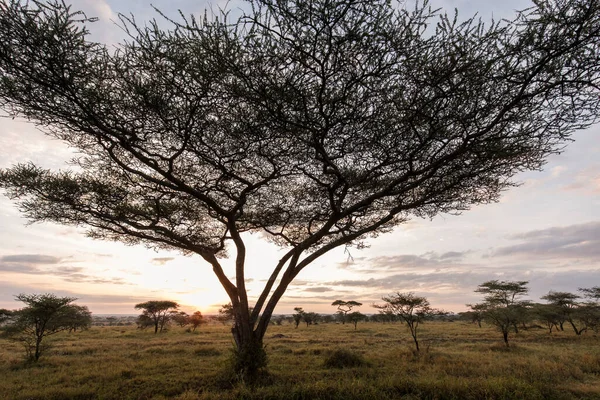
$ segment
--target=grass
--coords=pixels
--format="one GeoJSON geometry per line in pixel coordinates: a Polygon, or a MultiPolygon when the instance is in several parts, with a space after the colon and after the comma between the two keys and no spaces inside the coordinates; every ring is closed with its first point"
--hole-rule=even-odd
{"type": "Polygon", "coordinates": [[[19,344],[0,339],[0,399],[103,399],[177,399],[181,400],[220,399],[600,399],[600,336],[589,333],[579,337],[568,331],[549,334],[542,329],[532,329],[511,335],[511,348],[505,348],[499,333],[489,326],[480,327],[460,322],[434,322],[423,325],[420,341],[423,350],[416,354],[409,334],[401,324],[362,323],[355,332],[352,325],[324,324],[296,329],[291,325],[271,326],[265,340],[269,361],[270,379],[257,386],[249,386],[224,372],[232,346],[229,328],[221,325],[204,326],[193,334],[177,328],[159,335],[129,327],[95,327],[85,332],[55,335],[50,348],[36,364],[25,364],[19,344]],[[351,362],[340,369],[336,363],[351,362]]]}

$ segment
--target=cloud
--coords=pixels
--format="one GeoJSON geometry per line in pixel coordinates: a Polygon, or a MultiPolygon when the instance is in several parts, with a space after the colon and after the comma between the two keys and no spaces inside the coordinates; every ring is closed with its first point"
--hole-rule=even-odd
{"type": "Polygon", "coordinates": [[[407,254],[390,256],[383,256],[368,258],[357,258],[352,262],[338,263],[338,268],[364,273],[383,272],[445,268],[445,267],[456,266],[459,262],[463,260],[470,251],[451,251],[440,254],[434,252],[430,252],[420,255],[407,254]]]}
{"type": "Polygon", "coordinates": [[[176,258],[172,257],[156,257],[151,259],[151,262],[156,265],[163,265],[170,261],[174,260],[176,258]]]}
{"type": "Polygon", "coordinates": [[[329,292],[334,290],[328,287],[310,287],[312,288],[307,288],[303,290],[304,292],[319,293],[329,292]]]}
{"type": "Polygon", "coordinates": [[[600,259],[600,221],[583,224],[574,225],[563,227],[554,227],[542,230],[536,230],[509,236],[509,239],[522,241],[517,244],[498,248],[492,251],[491,257],[521,256],[524,257],[541,259],[562,258],[582,258],[595,260],[600,259]]]}
{"type": "Polygon", "coordinates": [[[12,263],[29,264],[55,264],[60,263],[61,259],[53,256],[36,254],[20,254],[16,255],[12,255],[4,256],[0,257],[0,262],[12,263]]]}
{"type": "Polygon", "coordinates": [[[62,259],[53,256],[37,254],[22,254],[18,255],[10,255],[0,257],[0,271],[18,273],[30,275],[55,276],[60,277],[67,282],[123,285],[129,283],[121,278],[105,278],[99,277],[85,273],[85,269],[83,267],[55,265],[60,263],[62,259]]]}

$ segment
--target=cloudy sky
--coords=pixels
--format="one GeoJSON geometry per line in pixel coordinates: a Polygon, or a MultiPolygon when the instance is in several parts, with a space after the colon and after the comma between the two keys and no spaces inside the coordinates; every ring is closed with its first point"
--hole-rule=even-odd
{"type": "MultiPolygon", "coordinates": [[[[499,203],[476,207],[460,216],[441,215],[432,220],[413,220],[390,233],[371,240],[369,249],[332,252],[302,271],[275,312],[290,313],[296,306],[322,313],[335,311],[329,304],[336,299],[363,301],[362,313],[375,312],[369,305],[390,293],[412,291],[428,297],[434,306],[454,311],[463,311],[466,303],[479,301],[479,296],[473,292],[480,283],[490,279],[530,281],[530,298],[536,300],[550,290],[575,291],[580,287],[600,286],[600,126],[578,133],[562,154],[550,158],[543,171],[523,173],[518,178],[522,185],[505,193],[499,203]]],[[[184,304],[189,312],[197,309],[210,314],[228,300],[208,265],[197,257],[185,257],[176,253],[156,252],[140,247],[128,247],[119,243],[93,241],[76,228],[48,224],[28,225],[10,201],[2,196],[0,200],[0,308],[19,308],[13,297],[19,293],[48,292],[77,297],[95,313],[134,313],[133,304],[152,299],[172,299],[184,304]]],[[[48,139],[27,123],[4,119],[0,125],[0,169],[27,160],[48,168],[60,169],[72,152],[61,143],[48,139]]],[[[133,13],[140,22],[157,16],[146,0],[111,1],[93,0],[72,0],[73,5],[101,19],[91,27],[93,40],[113,44],[121,41],[122,33],[110,20],[117,20],[117,13],[133,13]]],[[[478,12],[483,19],[511,17],[516,9],[526,8],[531,4],[524,0],[435,0],[432,5],[452,10],[456,6],[464,16],[478,12]]],[[[247,236],[250,295],[258,293],[281,251],[256,236],[247,236]]],[[[185,13],[202,14],[208,3],[196,0],[158,0],[151,3],[173,17],[179,8],[185,13]]],[[[229,7],[236,9],[243,2],[230,0],[229,7]]],[[[226,2],[212,2],[214,9],[226,2]]]]}

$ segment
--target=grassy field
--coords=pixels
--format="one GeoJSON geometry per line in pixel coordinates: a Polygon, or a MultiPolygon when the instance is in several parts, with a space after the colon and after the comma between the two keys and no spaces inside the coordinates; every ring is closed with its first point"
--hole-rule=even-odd
{"type": "Polygon", "coordinates": [[[461,322],[433,322],[422,325],[421,338],[423,350],[417,357],[413,352],[410,336],[402,324],[362,323],[356,331],[351,325],[323,324],[295,329],[292,325],[272,326],[267,333],[266,343],[270,364],[270,378],[258,385],[250,386],[225,373],[232,343],[228,327],[220,325],[202,326],[196,333],[188,333],[179,327],[159,335],[129,327],[95,327],[80,333],[55,335],[52,346],[36,364],[24,364],[22,350],[18,344],[0,339],[0,398],[5,399],[252,399],[600,399],[600,336],[589,333],[578,338],[571,330],[549,334],[543,329],[531,329],[512,336],[512,348],[504,348],[500,333],[487,325],[482,328],[461,322]],[[343,369],[327,367],[324,361],[340,348],[362,356],[366,362],[364,366],[343,369]]]}

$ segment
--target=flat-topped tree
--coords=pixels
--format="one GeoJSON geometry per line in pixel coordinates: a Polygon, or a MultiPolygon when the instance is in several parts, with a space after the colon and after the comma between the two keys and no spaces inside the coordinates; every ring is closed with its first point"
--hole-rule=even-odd
{"type": "Polygon", "coordinates": [[[502,332],[504,342],[507,347],[509,346],[509,333],[511,328],[517,333],[519,323],[523,323],[527,318],[527,312],[531,305],[530,301],[521,298],[529,292],[528,281],[508,281],[490,280],[479,285],[475,292],[484,294],[484,302],[476,304],[466,304],[474,311],[481,312],[484,320],[496,326],[499,331],[502,332]]]}
{"type": "Polygon", "coordinates": [[[596,123],[599,107],[600,3],[587,0],[540,0],[513,20],[484,24],[472,18],[461,23],[442,14],[433,28],[438,12],[419,1],[411,12],[386,0],[249,0],[246,14],[236,21],[186,18],[172,23],[172,30],[163,30],[155,22],[139,26],[133,18],[121,17],[122,25],[131,36],[115,50],[89,41],[86,25],[94,20],[60,2],[8,0],[0,3],[0,105],[9,116],[25,118],[78,151],[77,168],[57,173],[25,163],[0,172],[0,184],[30,220],[87,226],[91,237],[195,254],[208,263],[230,297],[235,317],[233,333],[237,347],[237,371],[250,376],[262,369],[262,342],[273,311],[293,279],[317,258],[339,246],[360,245],[365,238],[389,231],[411,218],[463,211],[475,204],[495,202],[519,171],[541,168],[547,156],[558,152],[573,132],[596,123]],[[245,284],[245,232],[259,232],[286,250],[251,310],[245,284]],[[224,272],[220,259],[228,254],[235,258],[235,277],[231,281],[224,272]]]}
{"type": "Polygon", "coordinates": [[[176,312],[179,307],[178,302],[163,300],[158,301],[149,301],[137,304],[133,307],[139,310],[143,310],[142,314],[139,316],[138,321],[143,327],[145,325],[154,327],[154,333],[162,332],[169,321],[173,312],[176,312]]]}
{"type": "MultiPolygon", "coordinates": [[[[355,301],[347,301],[339,300],[339,299],[334,301],[331,305],[333,306],[337,306],[338,312],[341,316],[342,322],[344,325],[346,321],[346,317],[349,312],[351,312],[352,308],[362,306],[362,303],[355,301]]],[[[356,329],[356,325],[355,323],[355,327],[356,329]]]]}

